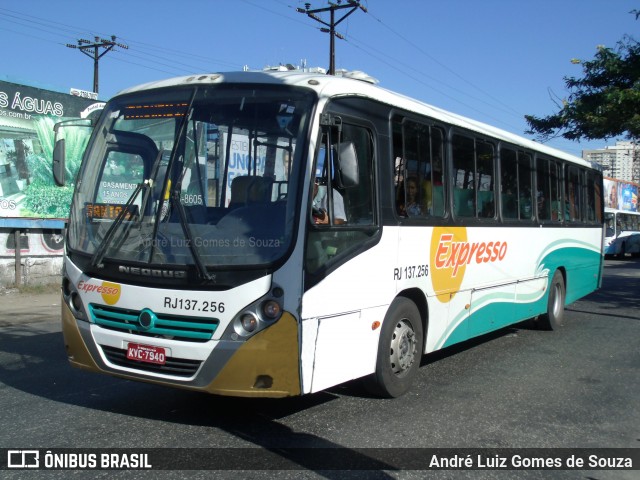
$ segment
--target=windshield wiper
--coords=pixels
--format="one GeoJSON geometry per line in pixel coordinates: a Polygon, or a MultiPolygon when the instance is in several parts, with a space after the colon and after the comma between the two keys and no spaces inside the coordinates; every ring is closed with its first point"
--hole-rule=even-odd
{"type": "Polygon", "coordinates": [[[104,268],[103,261],[107,249],[111,244],[117,228],[122,222],[126,214],[131,211],[130,208],[142,190],[146,190],[140,210],[140,212],[144,212],[151,192],[162,156],[165,150],[161,148],[156,157],[150,178],[137,185],[134,191],[127,202],[114,220],[91,260],[91,266],[99,268],[104,268]]]}
{"type": "MultiPolygon", "coordinates": [[[[163,191],[168,188],[170,189],[170,204],[173,204],[177,210],[180,223],[184,235],[188,242],[190,251],[200,278],[209,281],[215,280],[215,275],[211,275],[208,271],[196,247],[186,214],[183,206],[180,200],[180,192],[182,188],[182,180],[184,177],[184,170],[180,172],[180,177],[173,185],[170,181],[175,163],[182,163],[184,168],[184,157],[178,155],[179,146],[182,140],[185,136],[185,132],[193,114],[193,104],[199,89],[196,86],[189,102],[186,112],[175,137],[175,144],[170,157],[167,167],[167,173],[165,178],[163,191]]],[[[157,232],[158,227],[161,221],[162,210],[161,203],[156,213],[156,225],[154,229],[154,239],[157,232]]]]}
{"type": "Polygon", "coordinates": [[[102,263],[108,247],[111,243],[117,229],[124,219],[126,215],[132,212],[131,208],[135,200],[143,188],[148,188],[150,184],[150,180],[144,180],[144,182],[138,184],[129,199],[110,226],[101,242],[91,260],[91,267],[103,268],[104,264],[102,263]]]}
{"type": "Polygon", "coordinates": [[[173,190],[171,194],[171,201],[177,210],[181,227],[185,236],[196,267],[200,278],[209,281],[215,280],[215,275],[211,275],[208,271],[197,248],[187,219],[185,210],[180,200],[180,188],[181,182],[179,182],[173,190]]]}

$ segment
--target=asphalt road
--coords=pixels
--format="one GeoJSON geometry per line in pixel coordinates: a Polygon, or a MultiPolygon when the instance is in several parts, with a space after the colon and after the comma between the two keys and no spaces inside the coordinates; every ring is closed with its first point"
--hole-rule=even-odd
{"type": "MultiPolygon", "coordinates": [[[[287,447],[339,448],[350,453],[350,461],[356,461],[366,448],[380,448],[399,453],[415,448],[640,448],[640,383],[638,379],[640,359],[640,261],[629,259],[622,261],[606,261],[603,289],[567,307],[565,326],[554,332],[540,332],[524,323],[424,357],[417,381],[409,394],[394,400],[371,398],[355,381],[312,396],[280,400],[224,398],[127,381],[76,370],[67,365],[59,323],[60,301],[56,293],[23,296],[13,293],[0,294],[0,449],[122,448],[149,449],[184,447],[219,449],[241,455],[243,451],[223,449],[256,448],[285,457],[287,447]]],[[[258,471],[251,469],[213,472],[35,471],[2,471],[0,475],[5,478],[182,478],[427,478],[548,478],[639,479],[640,471],[503,471],[499,469],[424,472],[386,469],[383,461],[379,471],[258,471]]],[[[315,463],[308,458],[297,461],[300,470],[315,463]]]]}

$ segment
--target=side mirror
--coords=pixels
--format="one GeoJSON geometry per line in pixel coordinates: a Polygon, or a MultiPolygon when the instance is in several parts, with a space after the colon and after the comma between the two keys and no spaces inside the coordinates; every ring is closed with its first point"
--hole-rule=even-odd
{"type": "Polygon", "coordinates": [[[339,187],[344,188],[354,187],[358,185],[359,181],[359,171],[357,154],[354,143],[350,141],[338,143],[338,153],[337,158],[338,162],[338,173],[337,178],[339,187]]]}
{"type": "Polygon", "coordinates": [[[54,180],[57,186],[65,186],[65,139],[63,138],[56,141],[53,152],[53,174],[54,180]]]}
{"type": "Polygon", "coordinates": [[[76,127],[89,128],[93,128],[94,124],[92,120],[88,119],[72,119],[59,122],[54,125],[55,141],[53,153],[53,165],[52,167],[54,180],[57,186],[65,186],[66,168],[65,164],[66,162],[66,150],[64,132],[63,134],[64,128],[76,127]]]}

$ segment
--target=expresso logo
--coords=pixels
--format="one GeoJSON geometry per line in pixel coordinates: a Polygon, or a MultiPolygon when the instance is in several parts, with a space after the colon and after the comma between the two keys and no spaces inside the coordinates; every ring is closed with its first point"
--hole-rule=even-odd
{"type": "Polygon", "coordinates": [[[442,302],[449,302],[462,285],[467,265],[472,264],[478,265],[503,261],[507,253],[508,245],[506,241],[468,242],[467,229],[464,227],[439,227],[434,229],[432,234],[430,258],[431,262],[431,276],[433,287],[438,299],[442,302]]]}
{"type": "Polygon", "coordinates": [[[93,292],[98,293],[101,295],[105,303],[109,305],[113,305],[117,303],[121,294],[121,286],[120,284],[104,281],[100,284],[91,283],[91,282],[80,281],[77,286],[78,290],[89,293],[93,292]]]}

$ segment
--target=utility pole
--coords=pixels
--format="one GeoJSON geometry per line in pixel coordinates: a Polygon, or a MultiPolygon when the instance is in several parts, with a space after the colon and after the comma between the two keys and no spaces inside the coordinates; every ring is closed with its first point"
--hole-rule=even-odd
{"type": "Polygon", "coordinates": [[[66,44],[67,48],[77,49],[94,60],[93,92],[97,94],[99,86],[98,78],[99,78],[98,68],[99,59],[112,49],[117,46],[123,49],[128,49],[128,46],[124,44],[116,42],[116,36],[112,34],[111,40],[103,39],[97,36],[95,38],[94,42],[84,39],[77,39],[78,45],[66,44]],[[101,53],[100,49],[104,49],[101,53]]]}
{"type": "Polygon", "coordinates": [[[330,34],[330,52],[329,75],[335,75],[335,36],[344,40],[344,36],[335,31],[335,27],[356,10],[360,9],[366,13],[367,11],[365,7],[361,5],[359,0],[346,0],[346,4],[342,4],[342,0],[336,0],[337,3],[330,2],[328,7],[310,10],[311,4],[305,2],[305,8],[297,8],[298,13],[302,13],[330,28],[320,28],[321,31],[330,34]],[[336,21],[335,18],[335,11],[346,8],[352,9],[336,21]],[[326,22],[316,15],[318,13],[328,12],[330,12],[330,23],[326,22]]]}

